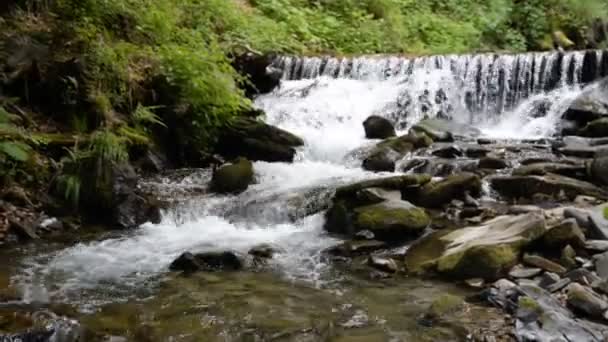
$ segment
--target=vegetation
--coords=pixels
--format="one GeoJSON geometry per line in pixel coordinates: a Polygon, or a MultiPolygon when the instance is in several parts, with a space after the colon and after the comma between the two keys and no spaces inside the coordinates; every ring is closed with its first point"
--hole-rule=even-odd
{"type": "Polygon", "coordinates": [[[3,179],[12,178],[38,152],[55,160],[56,190],[76,205],[84,192],[105,194],[99,188],[106,183],[113,165],[136,158],[149,148],[167,148],[178,164],[190,163],[211,149],[218,129],[236,115],[248,109],[251,104],[240,87],[246,81],[231,67],[231,58],[246,51],[310,54],[408,53],[420,54],[490,50],[524,50],[550,48],[552,34],[558,30],[581,47],[585,45],[584,32],[594,19],[604,17],[607,11],[604,0],[224,0],[11,0],[0,6],[9,9],[0,19],[0,71],[5,81],[0,91],[0,105],[10,97],[18,100],[14,108],[23,109],[28,119],[16,126],[10,113],[0,107],[0,168],[3,179]],[[95,176],[97,186],[85,188],[80,180],[84,173],[95,176]],[[49,145],[61,147],[60,152],[49,153],[49,145]]]}

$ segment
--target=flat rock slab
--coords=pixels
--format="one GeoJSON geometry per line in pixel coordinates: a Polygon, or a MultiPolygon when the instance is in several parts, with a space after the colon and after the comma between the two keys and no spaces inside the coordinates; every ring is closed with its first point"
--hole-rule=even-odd
{"type": "Polygon", "coordinates": [[[529,268],[519,265],[514,267],[509,271],[509,276],[513,278],[532,278],[538,275],[544,271],[540,268],[529,268]]]}
{"type": "Polygon", "coordinates": [[[562,266],[556,263],[537,255],[532,255],[526,254],[523,258],[523,262],[528,265],[540,268],[546,271],[555,273],[560,274],[564,274],[567,270],[562,266]]]}

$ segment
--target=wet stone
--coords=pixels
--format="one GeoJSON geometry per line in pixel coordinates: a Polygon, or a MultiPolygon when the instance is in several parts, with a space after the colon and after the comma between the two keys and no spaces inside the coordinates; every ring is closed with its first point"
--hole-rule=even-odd
{"type": "Polygon", "coordinates": [[[592,272],[588,270],[583,268],[578,268],[580,269],[573,270],[567,273],[565,277],[570,279],[572,282],[576,282],[581,284],[586,285],[592,284],[601,280],[602,279],[592,272]]]}
{"type": "Polygon", "coordinates": [[[571,283],[571,280],[567,278],[564,278],[551,285],[547,286],[546,290],[552,293],[553,293],[561,290],[567,286],[571,283]]]}
{"type": "Polygon", "coordinates": [[[608,304],[599,295],[577,283],[574,283],[568,286],[567,291],[568,296],[567,301],[568,305],[577,311],[592,318],[598,318],[602,319],[605,312],[608,308],[608,304]]]}
{"type": "Polygon", "coordinates": [[[545,289],[561,280],[561,277],[555,273],[550,272],[546,272],[541,276],[539,286],[545,289]]]}
{"type": "Polygon", "coordinates": [[[348,241],[334,247],[329,250],[330,254],[334,255],[350,257],[360,255],[368,254],[375,251],[386,248],[388,246],[385,242],[373,240],[356,240],[352,241],[348,241]]]}
{"type": "Polygon", "coordinates": [[[268,259],[272,258],[275,254],[279,252],[279,249],[275,246],[273,246],[269,244],[262,244],[251,248],[247,253],[255,257],[268,259]]]}
{"type": "Polygon", "coordinates": [[[396,273],[398,270],[398,266],[396,262],[392,259],[390,258],[385,258],[374,256],[370,256],[367,261],[368,265],[381,271],[389,273],[396,273]]]}
{"type": "Polygon", "coordinates": [[[484,287],[485,283],[484,279],[480,278],[471,278],[473,279],[469,279],[465,280],[465,284],[471,288],[480,289],[484,287]]]}
{"type": "Polygon", "coordinates": [[[608,279],[608,252],[606,252],[595,259],[595,265],[596,271],[599,277],[603,279],[608,279]]]}
{"type": "Polygon", "coordinates": [[[585,248],[588,250],[598,252],[603,252],[608,251],[608,240],[587,240],[585,244],[585,248]]]}
{"type": "Polygon", "coordinates": [[[523,262],[528,265],[540,268],[546,271],[555,273],[560,274],[566,273],[567,270],[562,266],[558,264],[540,256],[527,254],[523,258],[523,262]]]}
{"type": "Polygon", "coordinates": [[[510,277],[518,279],[521,278],[532,278],[540,274],[543,270],[540,268],[528,268],[521,265],[517,265],[510,270],[509,275],[510,277]]]}

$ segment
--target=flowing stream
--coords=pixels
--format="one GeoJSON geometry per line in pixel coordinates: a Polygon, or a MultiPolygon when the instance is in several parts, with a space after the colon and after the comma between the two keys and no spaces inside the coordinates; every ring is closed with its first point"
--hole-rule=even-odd
{"type": "MultiPolygon", "coordinates": [[[[376,114],[393,119],[402,131],[424,117],[442,117],[476,126],[488,137],[507,139],[549,138],[558,133],[561,114],[586,83],[602,75],[603,52],[575,52],[564,55],[554,53],[507,55],[444,56],[410,59],[395,57],[363,57],[351,59],[285,57],[278,59],[275,66],[284,69],[284,80],[278,89],[257,99],[255,105],[267,112],[266,121],[302,137],[306,141],[293,164],[255,162],[256,184],[238,196],[199,195],[187,198],[165,213],[161,224],[145,224],[135,231],[118,234],[65,248],[49,246],[21,259],[14,271],[13,282],[21,287],[28,303],[71,303],[86,315],[102,315],[104,306],[146,300],[149,305],[167,305],[169,298],[177,305],[223,302],[224,311],[197,316],[201,326],[211,329],[207,333],[223,342],[237,335],[230,317],[257,322],[255,326],[273,330],[246,314],[280,316],[300,314],[306,316],[345,315],[341,327],[376,326],[362,336],[377,336],[378,341],[425,335],[406,322],[401,329],[396,322],[406,315],[414,323],[418,310],[403,310],[436,292],[461,291],[450,286],[410,279],[391,289],[354,280],[326,260],[322,251],[340,242],[323,231],[323,211],[309,215],[303,208],[328,203],[332,190],[341,184],[379,176],[361,169],[361,161],[354,152],[377,142],[365,139],[362,123],[369,115],[376,114]],[[168,264],[184,251],[232,250],[245,254],[251,247],[268,242],[280,248],[280,253],[272,261],[268,273],[235,275],[202,275],[197,290],[193,278],[178,283],[168,272],[168,264]],[[290,298],[294,304],[274,304],[275,296],[290,298]],[[189,299],[172,297],[181,289],[190,293],[189,299]],[[231,291],[248,293],[251,298],[240,297],[231,291]],[[397,305],[396,300],[402,309],[391,311],[384,308],[397,305]],[[595,68],[587,66],[595,57],[595,68]],[[258,307],[250,301],[265,302],[258,307]]],[[[194,186],[204,186],[210,179],[209,170],[194,170],[177,179],[160,177],[141,182],[169,196],[194,186]]],[[[177,323],[165,330],[171,341],[191,340],[175,338],[182,332],[177,323]]],[[[190,334],[207,334],[190,327],[190,334]]]]}

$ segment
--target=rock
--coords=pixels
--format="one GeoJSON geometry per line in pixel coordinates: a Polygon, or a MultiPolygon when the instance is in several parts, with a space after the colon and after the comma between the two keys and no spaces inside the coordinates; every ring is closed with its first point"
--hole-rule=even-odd
{"type": "Polygon", "coordinates": [[[216,192],[221,193],[239,193],[245,191],[249,185],[253,183],[254,179],[253,164],[248,160],[243,158],[239,158],[232,163],[224,165],[214,172],[211,182],[211,189],[216,192]]]}
{"type": "Polygon", "coordinates": [[[579,131],[579,135],[586,137],[597,138],[608,137],[608,118],[601,118],[590,122],[582,129],[579,131]]]}
{"type": "Polygon", "coordinates": [[[599,277],[605,280],[608,280],[608,252],[605,252],[595,259],[595,268],[597,273],[599,277]]]}
{"type": "Polygon", "coordinates": [[[384,241],[396,241],[413,238],[419,236],[426,227],[430,224],[431,220],[424,210],[416,207],[405,201],[387,201],[381,203],[360,207],[355,209],[356,218],[355,223],[357,230],[368,230],[374,233],[375,238],[384,241]]]}
{"type": "Polygon", "coordinates": [[[368,152],[366,157],[363,161],[363,168],[369,171],[374,171],[378,172],[389,171],[391,172],[395,170],[395,162],[403,158],[408,153],[420,148],[429,147],[433,141],[427,136],[423,134],[419,134],[409,133],[409,134],[398,137],[389,138],[379,143],[368,152]]]}
{"type": "Polygon", "coordinates": [[[543,270],[539,268],[528,268],[524,267],[521,265],[516,265],[516,266],[512,268],[509,272],[509,276],[512,278],[532,278],[540,274],[543,270]]]}
{"type": "Polygon", "coordinates": [[[480,135],[481,131],[472,126],[456,122],[456,121],[433,118],[429,118],[420,121],[411,128],[411,131],[420,133],[424,133],[430,137],[435,141],[442,142],[449,142],[453,141],[454,137],[474,138],[480,135]]]}
{"type": "Polygon", "coordinates": [[[418,193],[404,194],[404,198],[410,199],[416,203],[424,207],[437,208],[449,203],[455,199],[464,199],[467,193],[477,196],[481,193],[481,180],[477,175],[470,173],[462,173],[450,176],[440,181],[428,183],[419,189],[418,193]]]}
{"type": "Polygon", "coordinates": [[[586,138],[580,137],[568,136],[563,138],[563,145],[557,148],[557,151],[567,156],[570,156],[582,158],[597,158],[605,156],[608,156],[608,139],[604,138],[586,138]]]}
{"type": "Polygon", "coordinates": [[[608,240],[587,240],[585,244],[585,248],[592,251],[597,252],[604,252],[608,251],[608,240]]]}
{"type": "Polygon", "coordinates": [[[452,295],[448,294],[444,294],[432,302],[426,314],[427,318],[433,319],[437,319],[441,317],[449,314],[462,308],[465,303],[462,298],[452,295]]]}
{"type": "Polygon", "coordinates": [[[256,52],[246,52],[235,57],[232,64],[236,71],[247,78],[249,82],[244,84],[245,88],[245,92],[248,97],[252,97],[255,95],[268,93],[278,86],[279,86],[282,75],[282,70],[271,67],[274,57],[270,55],[263,55],[256,52]]]}
{"type": "Polygon", "coordinates": [[[580,195],[586,195],[604,199],[608,198],[607,192],[590,183],[563,176],[553,174],[549,174],[544,176],[494,176],[489,179],[492,186],[501,196],[514,199],[523,198],[532,198],[537,194],[541,194],[556,197],[563,195],[568,198],[573,199],[580,195]]]}
{"type": "Polygon", "coordinates": [[[571,218],[574,219],[581,228],[587,230],[590,228],[589,215],[590,214],[586,211],[575,208],[565,208],[563,213],[565,218],[567,219],[571,218]]]}
{"type": "Polygon", "coordinates": [[[478,138],[477,141],[478,144],[481,145],[488,145],[495,144],[495,141],[492,140],[487,138],[478,138]]]}
{"type": "Polygon", "coordinates": [[[434,150],[431,154],[438,157],[443,158],[448,158],[448,159],[460,157],[464,155],[463,151],[461,149],[454,145],[450,146],[448,146],[439,148],[434,150]]]}
{"type": "Polygon", "coordinates": [[[374,268],[384,272],[391,273],[395,273],[398,271],[398,267],[396,262],[393,259],[389,258],[385,258],[374,256],[369,256],[367,260],[368,265],[374,268]]]}
{"type": "Polygon", "coordinates": [[[600,157],[593,160],[590,165],[590,176],[593,181],[604,185],[608,185],[608,157],[600,157]]]}
{"type": "Polygon", "coordinates": [[[464,171],[477,170],[477,162],[473,160],[467,159],[425,158],[412,158],[403,163],[401,169],[402,172],[428,174],[434,177],[445,177],[464,171]]]}
{"type": "Polygon", "coordinates": [[[353,241],[348,241],[336,246],[332,247],[329,251],[330,254],[339,256],[350,257],[369,254],[375,251],[387,248],[389,246],[384,242],[376,240],[355,240],[353,241]]]}
{"type": "Polygon", "coordinates": [[[168,162],[165,156],[158,152],[152,150],[148,150],[137,160],[136,164],[139,169],[140,170],[146,173],[156,174],[164,171],[167,167],[168,162]]]}
{"type": "Polygon", "coordinates": [[[608,117],[608,104],[606,94],[598,88],[592,87],[588,90],[583,92],[578,98],[573,101],[568,109],[561,118],[568,120],[576,121],[578,125],[583,126],[590,122],[604,117],[608,117]]]}
{"type": "Polygon", "coordinates": [[[567,286],[572,282],[569,278],[564,278],[551,285],[547,286],[547,291],[551,293],[554,293],[560,291],[567,286]]]}
{"type": "Polygon", "coordinates": [[[516,264],[523,248],[540,238],[545,232],[545,220],[543,216],[535,213],[516,216],[500,216],[481,225],[458,229],[450,232],[440,231],[426,236],[415,243],[409,248],[405,256],[405,261],[408,271],[418,273],[430,270],[435,270],[441,274],[463,279],[472,278],[495,279],[507,273],[509,269],[516,264]]]}
{"type": "Polygon", "coordinates": [[[465,280],[465,284],[471,288],[480,289],[484,287],[485,283],[484,279],[480,278],[473,278],[465,280]]]}
{"type": "Polygon", "coordinates": [[[588,236],[595,239],[608,240],[608,203],[603,204],[592,208],[589,212],[589,221],[588,236]]]}
{"type": "Polygon", "coordinates": [[[561,280],[561,278],[558,274],[550,272],[545,272],[541,277],[540,281],[539,286],[545,289],[546,289],[550,286],[555,284],[561,280]]]}
{"type": "Polygon", "coordinates": [[[576,257],[576,253],[574,249],[569,245],[567,245],[567,246],[563,248],[561,253],[560,260],[560,264],[569,270],[574,268],[578,265],[575,259],[576,257]]]}
{"type": "Polygon", "coordinates": [[[271,258],[276,254],[280,252],[280,250],[278,247],[268,244],[262,244],[255,246],[248,251],[248,254],[259,258],[269,259],[271,258]]]}
{"type": "Polygon", "coordinates": [[[303,145],[304,143],[302,139],[288,132],[252,118],[239,117],[230,122],[227,126],[220,130],[221,133],[216,146],[217,152],[230,159],[242,157],[255,161],[280,162],[292,162],[295,156],[296,152],[295,148],[303,145]]]}
{"type": "Polygon", "coordinates": [[[528,265],[540,268],[546,271],[555,273],[560,274],[564,274],[567,270],[562,266],[540,256],[536,255],[525,254],[523,258],[523,262],[528,265]]]}
{"type": "Polygon", "coordinates": [[[586,168],[583,164],[578,165],[555,163],[537,163],[533,164],[522,166],[514,170],[512,174],[515,176],[528,176],[532,175],[543,176],[551,173],[573,178],[586,178],[586,168]]]}
{"type": "Polygon", "coordinates": [[[465,151],[465,155],[470,158],[483,158],[487,156],[488,154],[492,152],[491,150],[480,146],[472,146],[470,145],[466,147],[465,151]]]}
{"type": "Polygon", "coordinates": [[[571,245],[577,248],[583,248],[585,245],[585,238],[584,234],[578,225],[575,219],[570,218],[563,221],[557,225],[549,228],[543,237],[541,241],[544,246],[550,250],[560,249],[568,245],[571,245]]]}
{"type": "Polygon", "coordinates": [[[504,169],[510,166],[509,165],[505,160],[499,158],[489,157],[484,157],[479,160],[478,165],[479,169],[490,169],[495,170],[504,169]]]}
{"type": "Polygon", "coordinates": [[[8,217],[9,224],[10,230],[16,234],[20,239],[27,240],[34,240],[39,239],[38,233],[37,235],[36,230],[33,222],[23,221],[10,217],[8,217]]]}
{"type": "Polygon", "coordinates": [[[213,252],[194,254],[187,252],[181,255],[175,260],[171,264],[169,268],[173,271],[182,271],[188,273],[204,271],[235,271],[243,268],[243,263],[239,257],[232,252],[213,252]]]}
{"type": "Polygon", "coordinates": [[[604,312],[608,309],[608,304],[599,296],[590,290],[577,283],[571,283],[567,289],[567,304],[575,310],[591,318],[599,319],[603,319],[604,312]]]}
{"type": "Polygon", "coordinates": [[[392,123],[387,119],[383,117],[375,115],[372,115],[365,120],[363,124],[365,132],[366,138],[371,139],[384,139],[396,136],[395,130],[392,123]]]}
{"type": "Polygon", "coordinates": [[[589,285],[602,280],[602,279],[592,272],[588,270],[583,268],[579,268],[571,271],[564,276],[569,279],[573,282],[577,282],[583,285],[589,285]]]}

